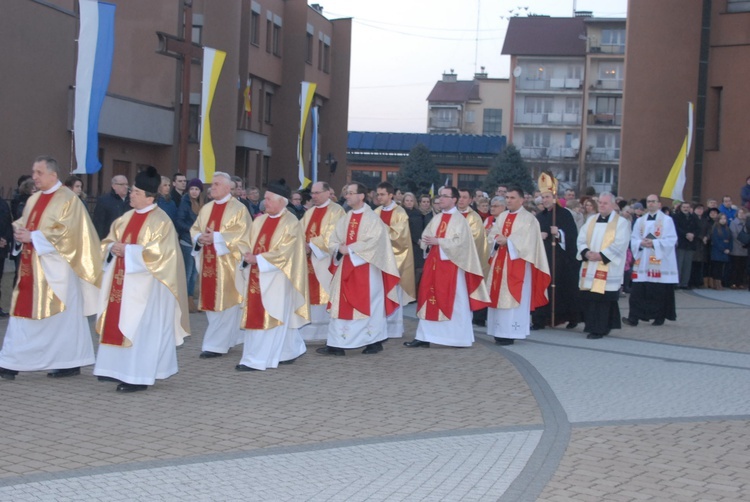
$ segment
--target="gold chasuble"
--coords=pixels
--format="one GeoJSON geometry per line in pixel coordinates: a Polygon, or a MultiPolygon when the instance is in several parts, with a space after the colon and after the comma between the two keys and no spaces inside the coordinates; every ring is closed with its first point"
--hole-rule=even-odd
{"type": "Polygon", "coordinates": [[[480,262],[482,264],[483,276],[486,276],[489,269],[489,263],[488,265],[490,251],[488,247],[487,233],[485,229],[483,221],[477,212],[470,208],[469,208],[467,212],[461,212],[459,209],[459,213],[463,215],[469,225],[476,247],[480,262]]]}
{"type": "Polygon", "coordinates": [[[217,312],[223,311],[241,303],[243,297],[236,285],[236,273],[243,254],[252,250],[249,246],[251,218],[247,208],[232,196],[225,204],[219,204],[215,201],[207,203],[200,211],[190,231],[192,240],[196,242],[196,237],[210,227],[215,232],[220,233],[230,253],[219,256],[215,244],[201,247],[198,256],[200,291],[199,309],[217,312]]]}
{"type": "Polygon", "coordinates": [[[416,300],[416,290],[413,249],[407,212],[399,205],[393,204],[394,208],[391,210],[384,210],[382,206],[375,209],[375,213],[380,216],[381,220],[389,227],[389,235],[401,278],[400,285],[405,295],[401,304],[406,305],[416,300]]]}
{"type": "MultiPolygon", "coordinates": [[[[340,244],[344,243],[349,249],[366,262],[383,272],[386,311],[389,315],[395,308],[388,312],[389,308],[398,305],[398,295],[395,287],[398,283],[399,273],[388,233],[388,229],[369,206],[365,205],[362,212],[356,214],[360,219],[354,234],[354,240],[349,238],[350,221],[356,215],[351,211],[338,221],[335,230],[330,239],[329,246],[332,255],[336,256],[340,244]]],[[[347,319],[351,320],[364,319],[370,316],[356,309],[352,309],[342,297],[345,293],[343,282],[344,268],[343,264],[336,268],[331,286],[330,314],[333,319],[347,319]]],[[[363,294],[369,296],[369,288],[362,287],[363,294]]],[[[348,254],[343,260],[349,260],[348,254]]]]}
{"type": "MultiPolygon", "coordinates": [[[[319,250],[328,253],[330,239],[338,220],[346,215],[342,207],[334,202],[330,202],[324,207],[315,207],[306,211],[301,221],[302,227],[304,229],[306,242],[316,246],[319,250]]],[[[316,260],[313,251],[307,257],[308,282],[309,286],[309,300],[311,305],[326,305],[330,298],[330,284],[333,276],[329,270],[330,258],[326,260],[316,260]]]]}
{"type": "Polygon", "coordinates": [[[257,330],[268,330],[284,324],[283,316],[284,312],[283,304],[291,300],[293,314],[288,322],[290,328],[298,328],[309,322],[310,314],[308,294],[307,269],[304,234],[299,220],[288,211],[284,209],[279,217],[274,218],[266,214],[259,216],[253,221],[250,236],[250,243],[253,255],[260,256],[270,264],[278,268],[292,285],[296,294],[291,298],[273,298],[273,284],[264,284],[258,266],[254,264],[250,266],[246,295],[243,305],[241,323],[242,329],[257,330]]]}
{"type": "MultiPolygon", "coordinates": [[[[40,231],[61,257],[68,263],[80,280],[98,288],[101,280],[101,262],[99,250],[99,239],[85,208],[78,197],[67,187],[61,186],[54,192],[47,194],[40,192],[31,195],[24,209],[22,217],[14,222],[14,227],[40,231]]],[[[13,316],[35,320],[48,318],[65,310],[65,306],[55,294],[46,279],[40,260],[31,242],[22,247],[18,282],[13,291],[11,308],[10,312],[13,316]]],[[[90,309],[84,305],[84,312],[95,310],[93,304],[90,309]]]]}
{"type": "Polygon", "coordinates": [[[488,241],[494,244],[496,235],[502,234],[511,242],[517,254],[517,259],[511,259],[507,246],[500,248],[491,261],[492,269],[487,278],[488,287],[492,293],[490,308],[503,309],[511,309],[520,306],[523,283],[527,280],[532,280],[531,302],[530,307],[532,311],[538,307],[548,304],[547,292],[551,279],[548,263],[538,221],[535,216],[523,208],[514,213],[505,211],[499,215],[488,236],[488,241]],[[525,277],[525,263],[531,264],[531,278],[525,277]]]}
{"type": "MultiPolygon", "coordinates": [[[[118,242],[143,246],[142,257],[149,272],[168,289],[175,298],[180,308],[180,325],[185,333],[190,333],[187,299],[186,277],[184,271],[184,263],[177,233],[169,216],[161,208],[156,207],[148,212],[138,213],[134,210],[130,210],[114,222],[109,234],[101,243],[102,259],[106,260],[109,256],[110,245],[118,242]]],[[[119,329],[120,314],[123,285],[126,272],[124,257],[114,257],[115,262],[111,265],[115,267],[111,283],[102,286],[109,289],[107,306],[97,321],[96,330],[100,337],[100,343],[125,347],[132,347],[132,342],[119,329]]],[[[176,344],[181,346],[184,335],[175,329],[176,344]]]]}
{"type": "MultiPolygon", "coordinates": [[[[417,314],[420,319],[431,321],[447,321],[453,319],[453,307],[455,303],[456,285],[456,273],[464,273],[471,311],[487,307],[490,299],[485,285],[483,272],[472,231],[463,214],[456,210],[452,212],[444,212],[434,216],[422,234],[422,238],[433,236],[440,239],[439,246],[431,247],[425,263],[424,274],[421,281],[417,306],[417,314]],[[441,252],[447,259],[442,259],[441,252]]],[[[480,227],[483,235],[485,231],[480,227]]]]}

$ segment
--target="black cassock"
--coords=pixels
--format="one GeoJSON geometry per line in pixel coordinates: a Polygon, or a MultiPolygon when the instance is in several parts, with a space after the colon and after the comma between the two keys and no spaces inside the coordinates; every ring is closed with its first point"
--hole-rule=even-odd
{"type": "Polygon", "coordinates": [[[553,281],[548,289],[549,304],[532,311],[532,324],[538,329],[551,324],[551,316],[554,293],[555,319],[555,324],[580,322],[581,313],[580,304],[578,297],[578,283],[580,263],[576,258],[578,231],[576,224],[570,211],[558,205],[556,209],[556,226],[562,231],[565,245],[564,251],[560,241],[554,246],[555,258],[555,267],[553,272],[553,238],[550,231],[553,221],[553,209],[545,209],[536,215],[542,232],[548,234],[544,242],[545,249],[553,281]]]}

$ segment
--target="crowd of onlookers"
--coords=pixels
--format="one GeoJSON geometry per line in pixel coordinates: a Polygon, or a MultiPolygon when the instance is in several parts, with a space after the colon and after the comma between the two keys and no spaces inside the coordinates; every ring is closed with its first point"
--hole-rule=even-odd
{"type": "MultiPolygon", "coordinates": [[[[746,218],[750,210],[750,176],[740,191],[741,205],[734,205],[731,196],[725,195],[720,201],[710,197],[705,204],[676,201],[671,207],[665,205],[661,210],[673,218],[678,236],[677,254],[681,288],[745,289],[749,287],[750,264],[748,260],[748,244],[741,242],[750,231],[750,221],[746,218]]],[[[185,258],[189,298],[193,299],[197,273],[194,262],[190,257],[191,249],[190,229],[208,198],[206,188],[199,178],[189,180],[180,172],[169,178],[163,176],[156,204],[174,221],[185,258]]],[[[112,177],[111,191],[99,197],[93,211],[93,223],[101,239],[106,236],[113,221],[129,210],[129,181],[124,175],[112,177]]],[[[35,191],[34,182],[28,174],[20,177],[9,207],[0,203],[0,278],[12,244],[12,229],[10,223],[21,216],[27,200],[35,191]]],[[[415,251],[419,249],[418,240],[433,216],[438,213],[437,198],[425,193],[418,194],[396,190],[394,200],[404,208],[409,217],[410,229],[415,251]]],[[[479,214],[488,232],[497,216],[505,210],[505,194],[508,186],[500,185],[492,196],[479,189],[473,190],[460,189],[459,210],[470,206],[479,214]]],[[[598,214],[597,196],[593,191],[579,197],[573,189],[566,189],[559,200],[560,205],[571,212],[579,229],[590,215],[598,214]]],[[[247,209],[253,218],[264,211],[261,189],[245,185],[242,178],[233,176],[232,193],[247,209]]],[[[644,200],[617,198],[615,209],[633,225],[646,209],[644,200]]],[[[299,219],[313,204],[308,190],[293,191],[287,209],[299,219]]],[[[64,182],[89,207],[82,179],[71,175],[64,182]]],[[[525,208],[533,213],[543,210],[540,192],[533,192],[525,195],[525,208]]],[[[423,263],[422,252],[415,252],[415,267],[419,272],[423,263]]],[[[374,188],[365,201],[373,207],[377,207],[374,188]]],[[[348,209],[342,193],[338,200],[332,191],[330,198],[348,209]]],[[[629,263],[626,267],[625,292],[629,287],[629,263]]],[[[0,318],[8,314],[0,309],[0,318]]],[[[191,312],[196,310],[191,301],[191,312]]]]}

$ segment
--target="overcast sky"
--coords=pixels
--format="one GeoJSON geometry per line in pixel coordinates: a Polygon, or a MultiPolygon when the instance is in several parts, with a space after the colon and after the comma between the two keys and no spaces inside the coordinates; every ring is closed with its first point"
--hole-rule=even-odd
{"type": "Polygon", "coordinates": [[[319,0],[325,16],[330,18],[353,17],[353,29],[349,118],[349,131],[425,132],[427,120],[427,96],[442,74],[453,69],[460,80],[469,80],[483,67],[490,78],[509,78],[509,58],[500,56],[509,17],[516,13],[523,15],[530,13],[570,18],[575,2],[577,10],[591,10],[596,17],[626,17],[627,0],[415,0],[319,0]]]}

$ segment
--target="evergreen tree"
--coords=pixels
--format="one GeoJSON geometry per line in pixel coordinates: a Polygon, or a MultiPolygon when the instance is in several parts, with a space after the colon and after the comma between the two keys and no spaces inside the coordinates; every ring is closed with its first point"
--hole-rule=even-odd
{"type": "Polygon", "coordinates": [[[434,184],[436,193],[440,183],[440,174],[436,167],[429,150],[424,144],[417,144],[411,150],[406,160],[401,164],[399,172],[394,182],[395,186],[403,191],[409,191],[417,195],[429,193],[430,187],[434,184]]]}
{"type": "Polygon", "coordinates": [[[535,191],[535,185],[528,168],[519,151],[513,144],[508,144],[498,155],[493,161],[490,167],[484,184],[483,189],[489,193],[493,193],[498,185],[519,185],[525,192],[529,193],[535,191]]]}

